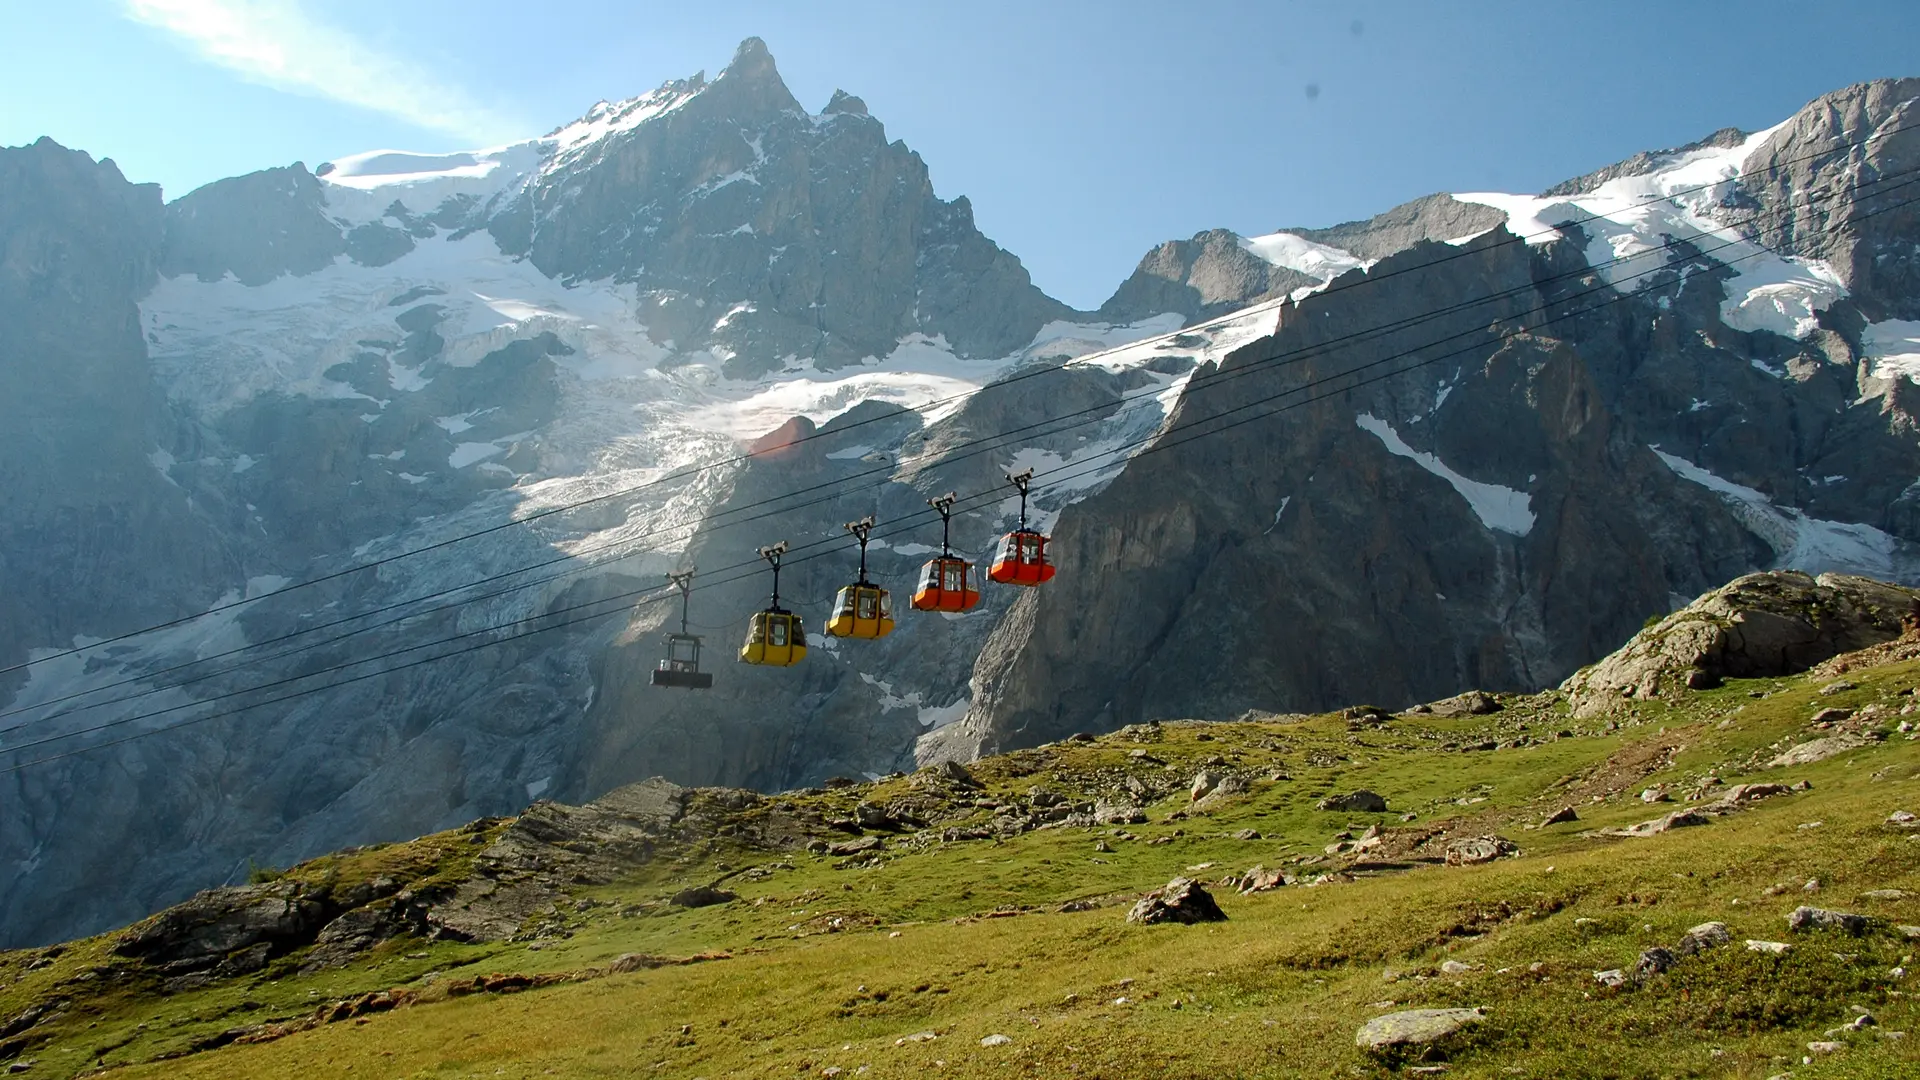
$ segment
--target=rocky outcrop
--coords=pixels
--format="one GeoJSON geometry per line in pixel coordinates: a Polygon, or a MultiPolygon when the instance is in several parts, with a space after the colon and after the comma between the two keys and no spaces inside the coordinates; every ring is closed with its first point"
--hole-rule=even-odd
{"type": "MultiPolygon", "coordinates": [[[[171,618],[211,600],[235,574],[233,554],[247,550],[244,538],[228,546],[199,518],[170,471],[175,420],[156,391],[135,303],[152,284],[161,255],[163,220],[158,186],[128,184],[114,164],[42,139],[31,146],[0,150],[0,337],[0,560],[6,600],[0,604],[0,668],[22,662],[27,649],[69,647],[78,635],[109,636],[171,618]]],[[[0,676],[0,701],[25,680],[16,672],[0,676]]]]}
{"type": "Polygon", "coordinates": [[[712,83],[697,78],[670,84],[655,94],[660,116],[543,168],[487,225],[506,251],[526,255],[547,274],[566,280],[610,278],[637,283],[646,320],[660,338],[695,347],[710,340],[732,351],[728,374],[752,378],[776,369],[782,355],[806,356],[823,369],[886,354],[907,334],[941,335],[964,355],[1002,356],[1027,344],[1043,323],[1072,313],[1034,287],[1018,260],[978,233],[967,199],[939,200],[920,155],[887,138],[884,127],[855,98],[839,95],[819,117],[809,116],[787,90],[764,43],[751,37],[712,83]],[[717,301],[748,306],[721,326],[696,306],[717,301]]]}
{"type": "Polygon", "coordinates": [[[1696,672],[1714,679],[1792,675],[1834,656],[1898,638],[1906,625],[1920,625],[1920,592],[1855,576],[1781,571],[1747,575],[1707,594],[1638,633],[1626,645],[1597,664],[1582,670],[1562,684],[1577,714],[1589,715],[1617,708],[1628,702],[1673,694],[1701,681],[1696,672]]]}
{"type": "Polygon", "coordinates": [[[1853,302],[1870,320],[1920,318],[1920,256],[1916,256],[1911,239],[1920,231],[1920,208],[1912,205],[1911,191],[1892,180],[1920,166],[1920,79],[1875,80],[1821,95],[1772,135],[1747,164],[1748,177],[1741,186],[1753,202],[1728,208],[1730,218],[1753,230],[1759,240],[1776,250],[1826,260],[1847,286],[1853,302]]]}
{"type": "Polygon", "coordinates": [[[1178,312],[1190,323],[1206,320],[1269,297],[1282,295],[1296,288],[1318,284],[1318,280],[1289,268],[1273,265],[1247,249],[1237,234],[1223,228],[1200,232],[1189,240],[1168,240],[1145,255],[1132,274],[1099,309],[1099,316],[1117,322],[1133,321],[1163,312],[1178,312]]]}
{"type": "MultiPolygon", "coordinates": [[[[179,198],[167,207],[165,245],[160,271],[167,276],[189,273],[209,282],[230,274],[244,285],[259,286],[285,274],[305,275],[323,268],[348,249],[348,239],[328,215],[321,183],[300,163],[216,181],[179,198]]],[[[363,236],[355,245],[365,250],[369,239],[363,236]]]]}

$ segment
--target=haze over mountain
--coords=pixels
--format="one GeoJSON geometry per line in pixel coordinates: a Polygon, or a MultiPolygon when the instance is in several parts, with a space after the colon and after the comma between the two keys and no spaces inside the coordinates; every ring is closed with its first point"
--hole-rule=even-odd
{"type": "Polygon", "coordinates": [[[1017,258],[978,232],[965,198],[938,199],[925,164],[846,92],[812,112],[791,97],[763,43],[750,38],[720,75],[678,80],[522,143],[448,156],[382,151],[225,179],[173,200],[51,140],[0,152],[0,395],[0,666],[52,657],[1,676],[0,783],[0,945],[50,940],[126,921],[205,886],[348,844],[403,838],[554,797],[579,802],[645,776],[774,790],[1022,746],[1162,715],[1217,717],[1549,685],[1615,648],[1649,617],[1752,568],[1844,569],[1911,581],[1920,526],[1912,379],[1920,373],[1913,79],[1835,90],[1775,128],[1640,156],[1538,196],[1441,193],[1345,226],[1244,237],[1218,230],[1157,246],[1097,312],[1074,311],[1035,288],[1017,258]],[[954,546],[979,560],[1018,510],[1004,471],[1035,467],[1037,518],[1057,535],[1058,579],[963,616],[911,616],[884,642],[821,643],[801,668],[770,672],[724,662],[767,587],[753,549],[792,540],[784,597],[815,625],[855,558],[840,523],[875,513],[874,575],[902,594],[937,539],[926,497],[959,491],[954,546]],[[665,570],[696,563],[715,690],[695,697],[645,685],[675,605],[654,601],[665,570]],[[259,601],[76,655],[60,652],[252,596],[259,601]],[[785,453],[740,460],[744,444],[787,423],[809,437],[785,453]]]}

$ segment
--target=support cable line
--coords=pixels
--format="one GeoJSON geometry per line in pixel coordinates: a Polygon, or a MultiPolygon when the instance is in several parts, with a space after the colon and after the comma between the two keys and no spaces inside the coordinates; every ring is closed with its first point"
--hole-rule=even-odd
{"type": "MultiPolygon", "coordinates": [[[[770,451],[752,451],[685,468],[636,484],[613,489],[579,500],[546,507],[521,517],[331,571],[284,586],[273,592],[216,605],[204,610],[0,668],[1,675],[86,652],[187,623],[348,576],[594,504],[745,462],[770,451]]],[[[1801,162],[1831,157],[1845,149],[1861,149],[1871,142],[1920,129],[1920,122],[1879,130],[1843,147],[1827,147],[1770,163],[1765,169],[1756,169],[1662,194],[1646,196],[1644,202],[1669,201],[1801,162]]],[[[1430,262],[1369,275],[1349,287],[1363,287],[1511,243],[1525,243],[1537,237],[1560,234],[1563,229],[1601,219],[1603,214],[1589,212],[1583,220],[1569,219],[1530,234],[1515,234],[1478,249],[1464,247],[1430,262]]],[[[1004,387],[1057,370],[1052,365],[1016,372],[995,383],[924,403],[922,410],[962,401],[981,391],[1004,387]]],[[[1129,343],[1130,348],[1144,346],[1193,332],[1197,327],[1185,327],[1129,343]]],[[[835,435],[888,418],[878,416],[851,422],[827,434],[835,435]]],[[[822,437],[818,432],[795,441],[787,446],[822,437]]],[[[485,578],[456,588],[471,587],[493,579],[485,578]]],[[[1644,258],[1650,250],[1628,258],[1644,258]]],[[[445,595],[444,591],[420,599],[445,595]]],[[[510,572],[525,572],[538,566],[510,572]]]]}
{"type": "MultiPolygon", "coordinates": [[[[539,581],[524,583],[480,597],[472,597],[465,600],[424,611],[410,613],[372,627],[368,627],[332,638],[262,658],[261,661],[278,658],[336,642],[356,634],[439,611],[475,602],[479,600],[512,592],[564,576],[569,573],[577,573],[596,565],[627,558],[639,554],[649,549],[636,549],[624,552],[612,559],[602,560],[582,566],[578,566],[560,574],[552,575],[539,581]]],[[[0,713],[0,717],[15,715],[22,712],[40,709],[57,702],[100,692],[113,687],[146,680],[167,672],[203,663],[252,648],[262,647],[275,641],[297,636],[319,628],[313,627],[274,639],[230,650],[225,653],[203,658],[156,672],[150,672],[134,676],[112,683],[67,695],[63,698],[59,698],[38,702],[31,706],[18,707],[5,713],[0,713]]],[[[248,667],[253,662],[244,662],[225,669],[172,684],[153,687],[135,694],[109,700],[76,707],[46,716],[38,717],[5,727],[0,727],[0,734],[23,727],[56,719],[78,712],[105,705],[114,704],[202,681],[224,674],[230,674],[248,667]]],[[[1207,388],[1220,385],[1244,375],[1256,373],[1263,365],[1271,362],[1280,356],[1287,355],[1283,353],[1242,363],[1197,386],[1190,386],[1190,392],[1196,393],[1207,388]]],[[[775,514],[842,497],[851,493],[851,489],[835,492],[803,504],[765,510],[758,514],[735,521],[714,523],[710,522],[707,527],[715,529],[766,518],[775,514]]],[[[1771,249],[1745,238],[1737,238],[1725,242],[1715,248],[1701,249],[1691,241],[1670,241],[1666,248],[1682,244],[1693,249],[1696,256],[1709,256],[1716,252],[1747,242],[1761,249],[1743,258],[1752,258],[1764,253],[1771,253],[1771,249]]],[[[1509,296],[1530,291],[1537,291],[1539,287],[1553,281],[1571,277],[1583,277],[1600,268],[1590,266],[1536,281],[1531,281],[1526,285],[1495,295],[1502,296],[1509,296]]],[[[1616,288],[1625,282],[1655,274],[1673,268],[1666,263],[1609,284],[1604,284],[1588,290],[1584,293],[1576,294],[1575,298],[1616,288]]],[[[1067,413],[1065,417],[1054,417],[1015,431],[974,441],[981,443],[999,443],[1006,438],[1033,428],[1045,426],[1076,415],[1067,413]]],[[[1420,346],[1411,351],[1417,352],[1464,337],[1471,338],[1479,338],[1485,331],[1480,329],[1473,329],[1420,346]]],[[[1114,454],[1142,445],[1158,437],[1160,433],[1156,432],[1145,439],[1135,441],[1098,452],[1091,457],[1097,458],[1114,454]]],[[[795,495],[825,487],[843,484],[867,474],[856,474],[857,476],[844,478],[797,492],[792,492],[766,500],[767,503],[776,503],[795,495]]],[[[1857,215],[1845,221],[1834,223],[1829,229],[1842,227],[1877,214],[1905,206],[1907,202],[1892,206],[1883,207],[1857,215]]],[[[942,464],[998,449],[999,445],[991,445],[978,449],[966,454],[943,457],[937,462],[942,464]]],[[[1309,351],[1326,349],[1339,341],[1380,333],[1382,328],[1376,328],[1361,334],[1350,335],[1342,339],[1312,347],[1309,351]]],[[[1624,262],[1634,260],[1644,260],[1658,249],[1650,249],[1647,251],[1637,252],[1627,256],[1623,256],[1608,262],[1624,262]]],[[[355,664],[368,662],[415,650],[421,646],[412,646],[363,660],[350,662],[355,664]]],[[[1491,298],[1482,297],[1473,301],[1462,302],[1441,311],[1461,310],[1479,304],[1487,303],[1491,298]]],[[[1430,314],[1403,320],[1398,324],[1392,324],[1394,329],[1436,317],[1438,315],[1430,314]]],[[[742,512],[764,504],[750,504],[746,506],[733,508],[714,516],[718,517],[731,513],[742,512]]],[[[1909,178],[1886,190],[1909,186],[1915,183],[1920,183],[1920,178],[1909,178]]],[[[369,617],[382,609],[375,609],[337,622],[351,621],[355,619],[369,617]]],[[[1258,401],[1242,405],[1219,415],[1228,415],[1261,403],[1258,401]]],[[[455,587],[443,592],[452,592],[486,583],[484,578],[483,581],[455,587]]],[[[1084,424],[1071,424],[1045,434],[1055,434],[1084,424]]],[[[1897,173],[1888,175],[1873,183],[1882,183],[1904,174],[1897,173]]],[[[401,601],[393,605],[389,605],[389,609],[417,601],[424,598],[416,598],[412,601],[401,601]]],[[[508,577],[530,568],[523,569],[496,576],[496,580],[501,577],[508,577]]],[[[895,470],[890,467],[885,469],[869,471],[886,472],[890,478],[895,470]]],[[[1389,357],[1382,361],[1376,361],[1374,365],[1365,365],[1370,367],[1397,358],[1389,357]]],[[[892,480],[888,479],[870,486],[875,487],[882,486],[892,480]]],[[[1109,405],[1096,406],[1095,410],[1102,410],[1113,407],[1109,405]]],[[[807,548],[819,546],[822,542],[803,546],[807,548]]],[[[1349,372],[1337,374],[1328,378],[1342,377],[1349,372]]],[[[677,530],[685,527],[677,525],[670,528],[677,530]]],[[[1155,397],[1161,391],[1156,387],[1154,391],[1155,397]]],[[[460,635],[455,638],[445,640],[454,640],[468,635],[460,635]]],[[[1920,170],[1908,170],[1907,173],[1920,172],[1920,170]]],[[[555,561],[566,561],[568,557],[564,557],[555,561]]],[[[1107,418],[1101,416],[1095,420],[1107,418]]],[[[1433,264],[1420,264],[1424,266],[1433,264]]],[[[1081,410],[1085,412],[1094,410],[1081,410]]],[[[667,531],[664,529],[655,531],[667,531]]]]}
{"type": "MultiPolygon", "coordinates": [[[[1615,291],[1614,297],[1582,308],[1551,314],[1544,302],[1527,314],[1540,314],[1541,319],[1469,344],[1452,352],[1434,356],[1287,404],[1197,431],[1157,431],[1149,437],[1092,454],[1087,461],[1064,463],[1033,478],[1051,477],[1056,484],[1109,469],[1110,463],[1096,461],[1142,445],[1141,456],[1170,449],[1262,419],[1337,396],[1462,355],[1481,351],[1490,345],[1537,332],[1547,326],[1586,315],[1637,298],[1637,293],[1618,291],[1621,283],[1672,269],[1663,265],[1557,301],[1562,307],[1572,300],[1600,292],[1615,291]]],[[[285,695],[129,734],[122,737],[2,767],[0,775],[131,741],[140,738],[282,702],[464,654],[493,645],[623,613],[678,595],[674,592],[662,592],[619,609],[595,612],[545,626],[471,644],[456,650],[359,675],[320,686],[293,691],[285,695]]],[[[218,697],[118,719],[90,727],[1,748],[0,752],[16,752],[237,696],[262,691],[426,648],[431,648],[592,607],[628,600],[653,590],[636,590],[475,631],[237,691],[218,697]]],[[[1307,381],[1296,386],[1197,421],[1201,425],[1342,380],[1406,357],[1409,353],[1399,353],[1343,371],[1307,381]]],[[[1857,215],[1839,226],[1920,203],[1919,197],[1857,215]]],[[[969,503],[996,499],[1001,492],[997,488],[962,499],[969,503]]],[[[1726,267],[1772,251],[1757,244],[1760,250],[1720,263],[1726,267]]],[[[737,575],[699,586],[704,588],[727,584],[741,577],[737,575]]],[[[1750,240],[1727,241],[1718,251],[1750,240]]],[[[908,525],[886,531],[889,535],[907,530],[908,525]]],[[[823,552],[804,557],[810,559],[824,557],[823,552]]],[[[1426,350],[1422,347],[1409,351],[1414,354],[1426,350]]],[[[925,517],[924,510],[913,517],[925,517]]]]}

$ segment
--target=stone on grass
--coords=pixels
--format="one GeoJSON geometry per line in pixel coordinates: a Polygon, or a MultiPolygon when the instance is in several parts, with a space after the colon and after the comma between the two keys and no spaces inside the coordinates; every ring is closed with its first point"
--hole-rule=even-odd
{"type": "Polygon", "coordinates": [[[1609,988],[1617,988],[1625,986],[1629,981],[1629,975],[1622,969],[1611,969],[1602,971],[1596,971],[1593,976],[1596,983],[1609,988]]]}
{"type": "Polygon", "coordinates": [[[1818,929],[1841,930],[1856,937],[1866,932],[1869,925],[1869,918],[1857,914],[1802,906],[1797,908],[1787,916],[1789,931],[1802,932],[1818,929]]]}
{"type": "Polygon", "coordinates": [[[1875,889],[1862,894],[1863,899],[1878,901],[1898,901],[1906,899],[1913,895],[1899,889],[1875,889]]]}
{"type": "Polygon", "coordinates": [[[1865,736],[1849,733],[1843,733],[1802,743],[1778,755],[1769,762],[1769,767],[1785,767],[1815,763],[1837,755],[1869,745],[1872,741],[1865,736]]]}
{"type": "Polygon", "coordinates": [[[1443,974],[1454,975],[1462,975],[1473,971],[1473,966],[1457,960],[1450,959],[1440,964],[1440,970],[1443,974]]]}
{"type": "Polygon", "coordinates": [[[1555,812],[1543,821],[1542,825],[1552,825],[1580,820],[1574,806],[1568,805],[1555,812]]]}
{"type": "Polygon", "coordinates": [[[1625,828],[1603,830],[1602,835],[1642,838],[1661,834],[1674,828],[1707,825],[1711,820],[1707,817],[1692,810],[1680,810],[1649,821],[1625,828]]]}
{"type": "Polygon", "coordinates": [[[1732,940],[1726,923],[1714,921],[1698,925],[1688,930],[1678,943],[1675,950],[1680,956],[1687,956],[1726,945],[1732,940]]]}
{"type": "Polygon", "coordinates": [[[881,838],[876,836],[863,836],[846,841],[830,844],[827,849],[828,854],[838,857],[850,856],[879,849],[884,846],[881,838]]]}
{"type": "Polygon", "coordinates": [[[1165,886],[1148,894],[1135,904],[1127,916],[1127,921],[1146,925],[1173,922],[1185,924],[1226,920],[1227,916],[1203,886],[1189,878],[1176,877],[1165,886]]]}
{"type": "Polygon", "coordinates": [[[1291,883],[1292,879],[1283,870],[1267,868],[1261,865],[1257,865],[1241,875],[1239,891],[1243,894],[1274,889],[1291,883]]]}
{"type": "Polygon", "coordinates": [[[1661,974],[1669,970],[1678,959],[1672,951],[1656,946],[1643,951],[1632,969],[1632,978],[1637,982],[1643,982],[1655,975],[1661,974]]]}
{"type": "Polygon", "coordinates": [[[1792,944],[1751,939],[1747,939],[1744,944],[1749,951],[1771,955],[1782,956],[1790,952],[1793,948],[1792,944]]]}
{"type": "Polygon", "coordinates": [[[1811,1053],[1820,1054],[1838,1053],[1846,1048],[1846,1044],[1836,1041],[1816,1041],[1807,1043],[1807,1048],[1811,1053]]]}
{"type": "Polygon", "coordinates": [[[1222,776],[1210,770],[1201,770],[1193,779],[1190,788],[1190,801],[1197,802],[1213,792],[1222,780],[1222,776]]]}
{"type": "Polygon", "coordinates": [[[1920,827],[1920,816],[1906,810],[1896,810],[1884,820],[1887,825],[1903,828],[1909,828],[1920,827]]]}
{"type": "Polygon", "coordinates": [[[1731,786],[1716,800],[1702,808],[1708,812],[1727,812],[1759,800],[1787,793],[1791,790],[1787,785],[1771,783],[1744,783],[1731,786]]]}
{"type": "Polygon", "coordinates": [[[1376,793],[1363,789],[1349,794],[1332,796],[1322,800],[1317,804],[1317,808],[1324,811],[1345,812],[1384,812],[1388,809],[1386,800],[1376,793]]]}
{"type": "Polygon", "coordinates": [[[979,1040],[979,1044],[984,1047],[990,1047],[1006,1045],[1013,1041],[1007,1035],[995,1033],[984,1037],[979,1040]]]}
{"type": "Polygon", "coordinates": [[[732,901],[738,897],[736,893],[710,885],[699,885],[680,890],[670,898],[670,903],[675,906],[694,908],[715,905],[732,901]]]}
{"type": "Polygon", "coordinates": [[[1493,835],[1458,839],[1450,842],[1446,848],[1445,863],[1450,866],[1479,865],[1518,853],[1517,846],[1501,837],[1493,835]]]}
{"type": "Polygon", "coordinates": [[[1385,1054],[1416,1047],[1426,1047],[1444,1041],[1462,1030],[1486,1020],[1484,1008],[1421,1009],[1396,1012],[1373,1018],[1358,1030],[1355,1040],[1356,1046],[1375,1053],[1385,1054]]]}

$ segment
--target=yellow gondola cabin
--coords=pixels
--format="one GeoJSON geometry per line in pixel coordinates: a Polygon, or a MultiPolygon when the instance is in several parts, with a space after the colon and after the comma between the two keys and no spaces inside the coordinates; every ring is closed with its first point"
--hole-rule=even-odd
{"type": "Polygon", "coordinates": [[[774,578],[770,607],[753,615],[739,657],[742,662],[765,666],[789,667],[798,663],[806,656],[807,646],[801,617],[781,607],[778,594],[780,561],[789,546],[786,541],[759,550],[759,554],[772,566],[774,578]]]}
{"type": "Polygon", "coordinates": [[[859,521],[847,523],[845,527],[859,541],[861,552],[859,578],[839,591],[825,629],[830,636],[865,639],[877,639],[891,633],[895,626],[889,591],[872,584],[866,577],[866,548],[875,519],[869,516],[859,521]]]}

